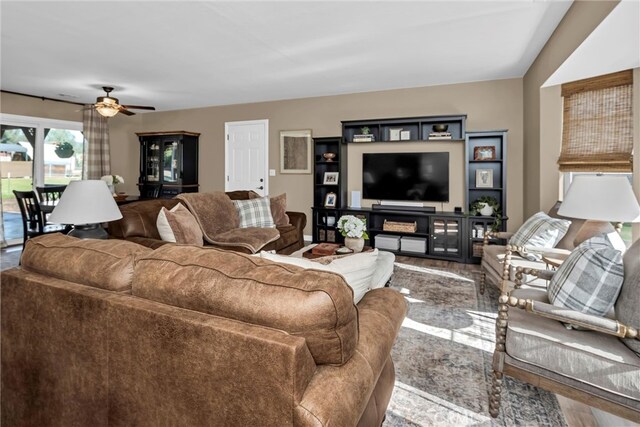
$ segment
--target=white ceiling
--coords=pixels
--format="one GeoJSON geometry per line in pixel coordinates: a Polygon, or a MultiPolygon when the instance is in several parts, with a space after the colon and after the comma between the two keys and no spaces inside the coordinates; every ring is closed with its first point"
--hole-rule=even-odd
{"type": "Polygon", "coordinates": [[[206,1],[172,2],[141,1],[135,2],[18,2],[3,0],[0,4],[1,26],[1,89],[80,102],[94,102],[104,85],[115,86],[114,95],[124,104],[153,105],[159,110],[166,110],[456,83],[522,77],[570,6],[571,1],[544,1],[522,0],[503,1],[375,2],[216,2],[206,1]]]}

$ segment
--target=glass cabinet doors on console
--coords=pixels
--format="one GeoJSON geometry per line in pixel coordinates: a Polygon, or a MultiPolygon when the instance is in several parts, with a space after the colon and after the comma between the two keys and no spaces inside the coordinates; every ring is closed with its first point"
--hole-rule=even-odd
{"type": "Polygon", "coordinates": [[[150,198],[159,197],[170,198],[182,192],[198,192],[198,143],[199,133],[180,131],[175,132],[159,132],[137,133],[140,143],[140,174],[138,184],[141,198],[150,198]]]}

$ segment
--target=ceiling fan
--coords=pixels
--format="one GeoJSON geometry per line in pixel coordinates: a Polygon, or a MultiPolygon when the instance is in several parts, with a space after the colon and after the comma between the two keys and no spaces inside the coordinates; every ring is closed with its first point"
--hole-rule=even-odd
{"type": "Polygon", "coordinates": [[[134,115],[135,113],[128,110],[132,109],[149,110],[155,111],[155,107],[149,106],[125,105],[119,104],[119,100],[116,98],[109,95],[113,91],[113,87],[101,87],[106,92],[106,96],[97,97],[96,103],[89,108],[95,108],[98,113],[105,117],[112,117],[120,112],[126,115],[134,115]]]}

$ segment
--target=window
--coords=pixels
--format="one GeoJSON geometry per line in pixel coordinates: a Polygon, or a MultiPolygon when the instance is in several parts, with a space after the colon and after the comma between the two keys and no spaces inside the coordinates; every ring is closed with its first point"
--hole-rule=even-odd
{"type": "Polygon", "coordinates": [[[21,242],[23,233],[20,213],[12,190],[26,191],[49,184],[66,184],[72,180],[79,180],[82,176],[82,160],[84,144],[81,122],[73,122],[4,114],[0,114],[0,175],[2,187],[2,203],[0,212],[5,230],[5,238],[9,244],[21,242]]]}
{"type": "Polygon", "coordinates": [[[569,83],[562,85],[562,95],[564,99],[563,129],[561,154],[558,163],[561,172],[632,172],[633,131],[632,96],[633,70],[620,72],[569,83]]]}

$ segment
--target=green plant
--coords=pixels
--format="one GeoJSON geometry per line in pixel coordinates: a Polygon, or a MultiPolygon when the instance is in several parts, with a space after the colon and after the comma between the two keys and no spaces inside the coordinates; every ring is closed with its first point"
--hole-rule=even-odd
{"type": "Polygon", "coordinates": [[[370,128],[366,126],[365,126],[361,128],[361,131],[363,135],[366,135],[370,133],[370,128]]]}
{"type": "Polygon", "coordinates": [[[74,148],[72,144],[68,142],[62,142],[57,144],[55,150],[55,154],[60,158],[68,158],[74,155],[74,148]]]}
{"type": "Polygon", "coordinates": [[[492,231],[499,231],[502,221],[502,212],[501,207],[497,200],[493,197],[489,196],[482,196],[470,204],[470,208],[469,213],[472,216],[479,215],[481,210],[485,204],[493,208],[493,212],[492,217],[494,218],[494,222],[491,228],[492,231]]]}

